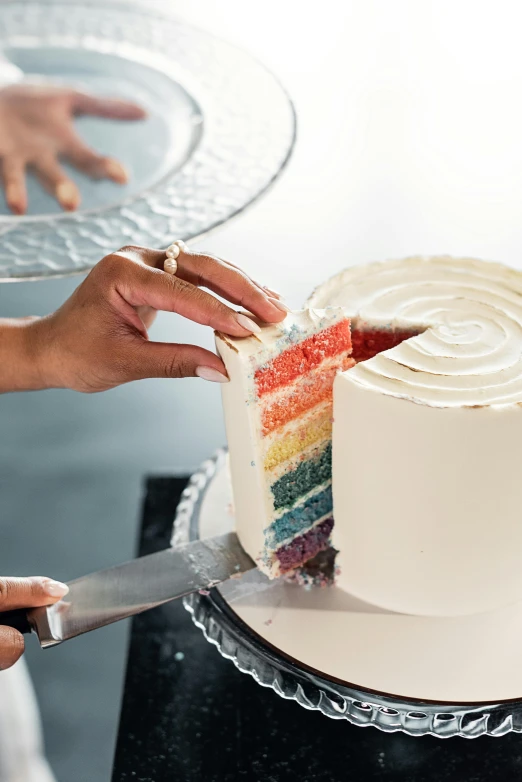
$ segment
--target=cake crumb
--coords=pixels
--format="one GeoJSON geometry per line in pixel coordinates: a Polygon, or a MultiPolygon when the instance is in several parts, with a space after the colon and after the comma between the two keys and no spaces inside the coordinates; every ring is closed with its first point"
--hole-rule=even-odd
{"type": "Polygon", "coordinates": [[[338,572],[338,568],[335,564],[336,551],[332,546],[320,552],[313,558],[302,566],[294,570],[287,573],[284,577],[288,582],[293,583],[309,592],[313,588],[324,588],[334,585],[338,572]]]}
{"type": "Polygon", "coordinates": [[[273,620],[271,619],[269,619],[264,622],[264,623],[266,626],[270,626],[271,625],[273,620]]]}
{"type": "Polygon", "coordinates": [[[323,576],[312,576],[301,569],[299,569],[287,575],[287,579],[288,581],[297,585],[306,591],[309,591],[313,588],[324,588],[331,585],[331,581],[323,576]]]}

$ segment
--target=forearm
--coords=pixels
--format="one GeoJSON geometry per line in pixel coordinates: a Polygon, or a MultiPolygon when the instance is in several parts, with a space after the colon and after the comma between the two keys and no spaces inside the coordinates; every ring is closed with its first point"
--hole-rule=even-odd
{"type": "Polygon", "coordinates": [[[28,317],[16,319],[0,319],[0,393],[29,390],[39,390],[48,387],[43,378],[41,356],[39,318],[28,317]]]}

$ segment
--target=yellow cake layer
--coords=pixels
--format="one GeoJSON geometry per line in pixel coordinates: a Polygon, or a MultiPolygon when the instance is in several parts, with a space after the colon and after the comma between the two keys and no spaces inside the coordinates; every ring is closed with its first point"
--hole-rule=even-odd
{"type": "Polygon", "coordinates": [[[321,405],[321,411],[305,421],[294,431],[275,440],[269,447],[265,456],[264,463],[265,470],[269,471],[281,463],[288,460],[313,444],[323,440],[331,438],[332,428],[332,409],[330,404],[325,406],[321,405]]]}

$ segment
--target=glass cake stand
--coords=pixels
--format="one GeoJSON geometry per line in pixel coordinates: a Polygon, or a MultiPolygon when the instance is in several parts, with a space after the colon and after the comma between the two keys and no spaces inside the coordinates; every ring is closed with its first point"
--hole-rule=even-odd
{"type": "MultiPolygon", "coordinates": [[[[434,735],[441,738],[456,736],[475,738],[483,735],[500,736],[512,731],[522,732],[522,699],[504,698],[495,702],[455,702],[390,695],[373,688],[359,686],[310,668],[266,641],[241,618],[231,605],[240,585],[248,578],[248,573],[239,580],[229,582],[204,594],[195,594],[185,599],[185,606],[209,642],[216,646],[222,656],[232,661],[241,672],[250,674],[261,686],[270,687],[281,697],[297,701],[303,708],[319,711],[333,719],[343,719],[360,726],[373,726],[385,732],[401,731],[412,736],[434,735]]],[[[203,516],[217,518],[219,531],[233,528],[233,513],[230,506],[224,507],[222,490],[212,493],[218,483],[226,484],[226,451],[220,451],[211,459],[207,460],[193,476],[183,494],[176,514],[172,544],[177,545],[198,537],[203,516]]],[[[414,665],[416,660],[403,660],[404,667],[414,665]]],[[[264,577],[256,572],[253,581],[263,581],[264,577]]],[[[389,651],[384,647],[379,653],[389,658],[389,651]]],[[[441,649],[448,641],[441,639],[441,649]]],[[[513,665],[519,667],[515,654],[513,665]]],[[[473,648],[469,659],[473,661],[473,648]]]]}
{"type": "Polygon", "coordinates": [[[188,240],[202,237],[243,211],[273,184],[288,162],[295,140],[295,116],[292,103],[276,78],[248,53],[172,17],[168,8],[144,7],[122,0],[5,0],[0,3],[0,50],[27,75],[100,95],[120,97],[138,102],[148,111],[145,121],[124,123],[84,116],[77,119],[78,131],[89,145],[122,161],[132,174],[127,185],[121,187],[109,181],[93,181],[65,164],[68,174],[78,183],[83,199],[78,211],[64,214],[33,176],[28,177],[29,209],[25,216],[13,216],[8,209],[0,188],[0,282],[84,273],[110,251],[130,243],[164,247],[176,238],[188,240]]]}

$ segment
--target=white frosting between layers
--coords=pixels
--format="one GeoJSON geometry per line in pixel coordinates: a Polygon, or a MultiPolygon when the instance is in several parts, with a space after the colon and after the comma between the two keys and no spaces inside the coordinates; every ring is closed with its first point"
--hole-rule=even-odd
{"type": "Polygon", "coordinates": [[[332,416],[332,403],[330,399],[319,403],[303,413],[298,419],[294,419],[273,430],[263,438],[263,450],[265,459],[267,453],[272,445],[295,434],[308,425],[317,418],[328,413],[332,416]]]}
{"type": "MultiPolygon", "coordinates": [[[[315,486],[304,494],[299,496],[291,505],[273,511],[272,523],[276,521],[291,511],[304,505],[317,494],[321,493],[331,485],[332,482],[331,479],[315,486]]],[[[304,534],[313,526],[314,523],[286,539],[282,542],[277,544],[277,548],[283,545],[287,545],[291,540],[304,534]]],[[[332,516],[332,512],[331,509],[323,519],[332,516]]]]}
{"type": "MultiPolygon", "coordinates": [[[[332,512],[330,511],[322,516],[307,527],[301,531],[291,536],[276,544],[273,550],[274,559],[277,552],[289,545],[295,540],[304,536],[326,521],[332,518],[332,512]]],[[[275,558],[272,565],[279,571],[280,567],[278,562],[275,558]]],[[[330,484],[325,484],[324,488],[325,488],[330,484]]],[[[309,496],[313,496],[313,492],[312,494],[309,496]]]]}
{"type": "Polygon", "coordinates": [[[419,257],[349,268],[318,287],[307,303],[312,308],[344,305],[351,317],[363,324],[425,329],[422,333],[344,373],[351,383],[393,396],[437,407],[486,406],[522,403],[522,273],[498,264],[472,259],[457,259],[441,256],[431,258],[419,257]]]}
{"type": "Polygon", "coordinates": [[[282,462],[275,467],[269,470],[264,470],[271,484],[274,483],[285,474],[294,470],[305,460],[319,456],[325,449],[327,444],[331,442],[331,437],[325,437],[316,441],[310,445],[303,447],[299,453],[282,462]]]}
{"type": "MultiPolygon", "coordinates": [[[[261,410],[271,407],[272,405],[290,398],[296,394],[302,394],[309,382],[321,375],[326,371],[338,368],[341,363],[341,357],[339,354],[322,360],[321,364],[313,369],[298,377],[290,383],[267,393],[263,394],[258,403],[261,410]]],[[[303,419],[295,419],[296,423],[302,424],[303,419]]],[[[263,438],[266,440],[273,433],[271,432],[263,438]]],[[[277,430],[271,430],[277,432],[277,430]]]]}

